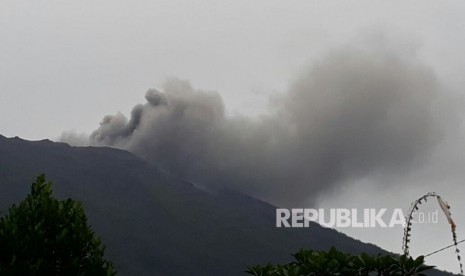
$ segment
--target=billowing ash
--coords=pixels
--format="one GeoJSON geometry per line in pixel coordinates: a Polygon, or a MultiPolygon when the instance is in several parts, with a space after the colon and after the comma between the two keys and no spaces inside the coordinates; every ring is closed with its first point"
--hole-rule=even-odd
{"type": "MultiPolygon", "coordinates": [[[[105,116],[99,128],[89,136],[90,145],[110,146],[126,149],[169,172],[180,176],[208,189],[230,189],[237,190],[282,206],[293,206],[304,203],[311,204],[321,193],[332,190],[347,182],[373,174],[402,174],[421,162],[440,138],[443,132],[443,122],[436,115],[438,100],[443,92],[431,70],[413,59],[402,58],[392,53],[345,49],[332,52],[297,77],[286,93],[274,101],[266,115],[254,118],[225,116],[222,99],[217,93],[193,89],[188,82],[175,79],[168,81],[163,91],[149,90],[145,96],[146,103],[134,106],[129,119],[121,113],[105,116]]],[[[62,139],[72,141],[69,134],[62,139]]]]}

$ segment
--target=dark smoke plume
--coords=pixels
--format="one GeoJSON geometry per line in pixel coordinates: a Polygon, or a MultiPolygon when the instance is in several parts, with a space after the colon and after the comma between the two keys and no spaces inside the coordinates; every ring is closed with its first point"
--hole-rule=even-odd
{"type": "Polygon", "coordinates": [[[438,100],[443,92],[431,70],[413,59],[406,59],[388,51],[376,52],[345,49],[331,53],[296,78],[286,93],[274,101],[267,114],[257,118],[236,117],[232,118],[225,116],[222,100],[218,93],[196,90],[186,81],[170,80],[161,92],[150,89],[145,96],[147,103],[134,106],[129,120],[122,114],[105,116],[99,128],[91,134],[89,140],[91,145],[116,147],[126,149],[169,172],[183,177],[198,185],[212,190],[225,188],[237,190],[282,206],[293,206],[312,203],[321,193],[333,190],[346,182],[374,174],[402,174],[423,161],[443,133],[444,122],[437,117],[438,100]]]}

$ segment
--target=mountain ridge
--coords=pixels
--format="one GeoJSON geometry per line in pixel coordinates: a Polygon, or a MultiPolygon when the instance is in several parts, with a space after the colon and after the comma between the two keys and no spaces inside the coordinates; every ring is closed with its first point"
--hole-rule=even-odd
{"type": "Polygon", "coordinates": [[[38,174],[46,173],[48,179],[54,183],[53,188],[58,198],[72,197],[82,202],[91,224],[97,235],[101,237],[107,248],[107,257],[113,261],[120,275],[243,275],[248,266],[267,263],[285,262],[290,260],[290,254],[301,248],[307,248],[324,250],[334,245],[342,251],[353,253],[367,252],[373,254],[383,252],[378,246],[361,242],[336,231],[313,223],[306,229],[287,229],[275,227],[275,206],[262,201],[239,193],[230,191],[214,194],[196,188],[192,183],[169,174],[147,163],[130,152],[118,149],[101,147],[73,147],[67,144],[54,142],[49,140],[29,141],[18,138],[7,138],[0,135],[0,213],[6,212],[9,206],[22,200],[29,191],[30,184],[38,174]]]}

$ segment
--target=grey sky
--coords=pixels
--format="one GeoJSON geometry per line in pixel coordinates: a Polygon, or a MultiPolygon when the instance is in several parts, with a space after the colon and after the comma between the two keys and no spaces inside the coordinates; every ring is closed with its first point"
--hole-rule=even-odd
{"type": "MultiPolygon", "coordinates": [[[[228,114],[258,115],[265,110],[270,95],[283,92],[303,67],[324,55],[330,49],[353,45],[362,46],[368,42],[367,37],[387,34],[391,40],[374,39],[383,47],[401,50],[407,57],[414,55],[435,71],[440,83],[461,101],[463,94],[465,61],[462,57],[465,46],[465,2],[460,1],[206,1],[3,1],[0,4],[0,134],[31,139],[56,138],[65,130],[89,133],[97,128],[103,116],[118,111],[128,114],[135,103],[143,103],[146,89],[162,87],[166,78],[173,76],[188,80],[195,88],[217,91],[223,98],[228,114]]],[[[459,187],[464,178],[461,168],[465,163],[461,155],[465,150],[451,145],[461,144],[462,130],[457,130],[431,158],[438,161],[401,179],[388,178],[399,183],[430,181],[423,186],[425,190],[412,189],[397,197],[401,188],[367,189],[370,184],[356,183],[333,193],[320,203],[325,207],[352,204],[385,204],[394,207],[407,207],[412,199],[432,189],[445,196],[456,210],[453,214],[462,214],[465,208],[460,206],[464,189],[459,187]]],[[[400,248],[402,234],[344,230],[363,240],[374,242],[393,250],[400,248]]],[[[434,261],[443,267],[456,269],[453,256],[450,251],[434,261]]],[[[447,244],[450,240],[446,228],[443,239],[435,239],[431,249],[447,244]]],[[[465,237],[465,231],[460,230],[465,220],[459,219],[458,237],[465,237]]],[[[389,181],[372,177],[367,183],[389,181]]],[[[430,239],[438,233],[428,234],[427,228],[423,234],[430,239]]]]}
{"type": "Polygon", "coordinates": [[[119,110],[127,113],[135,102],[141,102],[147,88],[160,86],[167,76],[176,76],[188,80],[196,87],[208,90],[217,90],[224,98],[229,112],[255,113],[266,104],[267,94],[283,90],[290,79],[303,64],[318,56],[327,48],[357,40],[360,33],[380,28],[398,33],[420,49],[419,53],[427,61],[435,64],[435,69],[451,77],[451,71],[459,80],[458,69],[463,65],[460,54],[465,38],[461,33],[464,25],[462,13],[464,3],[459,1],[437,3],[433,1],[296,1],[292,2],[274,1],[136,1],[33,1],[1,1],[0,6],[0,117],[0,132],[6,135],[17,135],[32,139],[56,137],[64,130],[74,129],[86,132],[93,130],[103,115],[119,110]]]}

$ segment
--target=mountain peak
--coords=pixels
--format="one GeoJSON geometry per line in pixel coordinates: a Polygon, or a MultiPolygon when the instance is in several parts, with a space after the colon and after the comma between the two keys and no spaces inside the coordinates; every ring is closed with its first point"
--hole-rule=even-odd
{"type": "Polygon", "coordinates": [[[113,148],[75,147],[47,140],[29,141],[18,138],[0,138],[0,204],[0,211],[6,211],[11,204],[20,202],[29,191],[30,184],[37,175],[44,173],[53,184],[53,189],[58,198],[72,198],[82,202],[95,233],[102,238],[108,258],[113,261],[120,275],[222,275],[227,276],[240,275],[248,266],[266,263],[282,263],[290,261],[289,254],[296,252],[301,248],[325,250],[332,246],[350,253],[378,253],[383,251],[378,247],[360,242],[336,231],[313,224],[307,229],[275,228],[275,207],[245,195],[234,192],[211,194],[187,184],[183,179],[157,169],[129,152],[113,148]]]}

